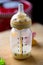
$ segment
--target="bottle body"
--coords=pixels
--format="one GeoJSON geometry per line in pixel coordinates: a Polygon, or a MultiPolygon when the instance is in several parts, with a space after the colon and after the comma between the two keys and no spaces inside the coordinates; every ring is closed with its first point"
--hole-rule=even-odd
{"type": "Polygon", "coordinates": [[[32,43],[32,33],[30,29],[31,28],[27,28],[25,29],[19,30],[15,28],[12,28],[10,35],[10,46],[13,54],[16,59],[24,59],[28,57],[29,57],[31,51],[32,43]]]}

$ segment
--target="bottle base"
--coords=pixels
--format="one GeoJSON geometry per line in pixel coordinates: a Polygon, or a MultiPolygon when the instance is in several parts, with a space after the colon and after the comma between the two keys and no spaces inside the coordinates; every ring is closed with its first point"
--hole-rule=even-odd
{"type": "Polygon", "coordinates": [[[16,53],[12,56],[16,59],[25,59],[29,57],[30,56],[30,52],[27,54],[16,54],[16,53]]]}

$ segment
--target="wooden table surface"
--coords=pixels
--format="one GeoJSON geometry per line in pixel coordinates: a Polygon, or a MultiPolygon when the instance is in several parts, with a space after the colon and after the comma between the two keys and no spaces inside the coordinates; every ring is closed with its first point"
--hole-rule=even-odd
{"type": "Polygon", "coordinates": [[[33,31],[37,33],[35,34],[37,34],[35,38],[37,41],[38,42],[37,45],[32,47],[31,55],[28,59],[24,60],[17,60],[12,57],[12,54],[10,48],[10,43],[9,39],[10,35],[10,30],[2,32],[0,32],[0,57],[3,57],[5,59],[6,65],[43,65],[43,25],[36,23],[37,24],[33,24],[31,28],[32,30],[33,31]]]}

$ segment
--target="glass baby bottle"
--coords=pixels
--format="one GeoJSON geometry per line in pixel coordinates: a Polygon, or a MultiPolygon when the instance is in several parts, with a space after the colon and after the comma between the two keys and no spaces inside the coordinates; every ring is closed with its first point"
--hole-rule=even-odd
{"type": "Polygon", "coordinates": [[[18,12],[14,15],[13,15],[11,19],[10,24],[12,28],[10,34],[10,45],[13,55],[16,59],[24,59],[29,57],[30,55],[32,44],[32,33],[30,28],[31,24],[31,19],[29,16],[28,17],[26,13],[25,15],[23,8],[23,4],[19,4],[18,8],[18,12]]]}

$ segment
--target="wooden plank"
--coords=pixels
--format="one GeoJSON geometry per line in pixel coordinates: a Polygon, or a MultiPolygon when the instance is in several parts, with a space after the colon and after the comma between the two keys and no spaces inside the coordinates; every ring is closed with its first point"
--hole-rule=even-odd
{"type": "Polygon", "coordinates": [[[6,65],[43,65],[43,26],[39,24],[34,24],[34,26],[33,24],[31,28],[32,30],[33,31],[37,33],[37,34],[35,38],[37,40],[38,44],[37,45],[32,47],[32,49],[31,54],[29,58],[25,60],[20,60],[22,61],[14,59],[10,49],[10,40],[9,42],[10,38],[9,40],[10,31],[9,30],[4,32],[0,33],[0,57],[3,57],[5,59],[6,65]]]}

